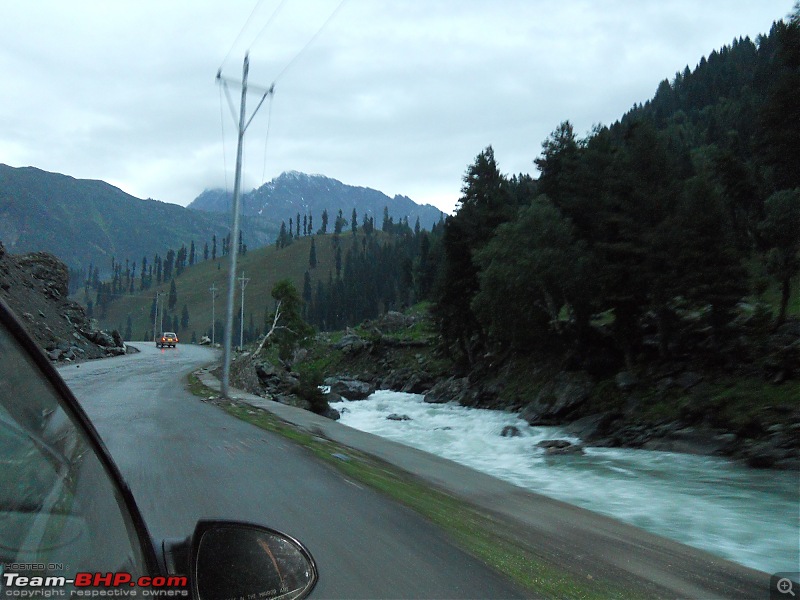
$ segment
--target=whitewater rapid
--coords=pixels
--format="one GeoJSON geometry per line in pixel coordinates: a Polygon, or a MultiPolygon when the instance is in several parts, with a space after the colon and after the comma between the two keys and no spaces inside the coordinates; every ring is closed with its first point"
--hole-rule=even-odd
{"type": "Polygon", "coordinates": [[[585,448],[585,455],[546,456],[536,443],[548,439],[580,440],[555,427],[531,427],[516,414],[449,404],[425,404],[421,395],[379,390],[366,400],[331,404],[340,411],[342,424],[442,456],[536,492],[598,512],[764,572],[800,571],[800,475],[795,472],[750,469],[722,458],[663,452],[612,448],[585,448]],[[501,431],[508,425],[518,427],[521,437],[501,437],[501,431]],[[407,416],[410,420],[388,420],[391,415],[407,416]]]}

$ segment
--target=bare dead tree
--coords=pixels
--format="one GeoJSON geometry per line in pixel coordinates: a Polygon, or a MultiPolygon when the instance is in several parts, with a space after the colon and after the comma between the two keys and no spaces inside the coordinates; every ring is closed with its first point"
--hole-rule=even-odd
{"type": "Polygon", "coordinates": [[[284,330],[294,334],[297,334],[293,330],[286,326],[278,325],[278,323],[282,315],[280,311],[282,301],[278,301],[276,308],[275,313],[271,327],[265,335],[257,348],[253,353],[253,357],[257,356],[263,348],[266,343],[273,334],[278,331],[284,330]]]}

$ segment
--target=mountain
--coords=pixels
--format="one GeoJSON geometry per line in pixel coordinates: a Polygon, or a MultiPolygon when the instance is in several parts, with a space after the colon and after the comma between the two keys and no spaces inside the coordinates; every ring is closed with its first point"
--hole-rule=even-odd
{"type": "MultiPolygon", "coordinates": [[[[0,238],[10,253],[18,254],[35,251],[47,251],[61,258],[70,268],[84,269],[91,264],[99,267],[101,273],[110,271],[112,259],[137,261],[146,255],[150,261],[156,252],[163,256],[170,247],[177,251],[184,243],[188,248],[193,240],[200,255],[206,242],[210,245],[213,234],[220,240],[229,234],[229,216],[188,209],[174,204],[136,198],[105,182],[96,180],[83,180],[30,167],[14,168],[0,163],[0,238]]],[[[244,241],[251,249],[272,242],[279,227],[263,218],[252,217],[243,220],[242,228],[244,241]]]]}
{"type": "MultiPolygon", "coordinates": [[[[344,218],[349,220],[355,207],[360,225],[365,214],[375,217],[375,226],[381,228],[384,208],[388,208],[389,214],[396,223],[407,217],[412,228],[419,217],[422,229],[429,229],[440,219],[441,211],[430,205],[419,205],[406,196],[396,195],[393,199],[381,192],[370,188],[352,186],[322,175],[309,175],[294,171],[284,173],[254,190],[243,195],[242,215],[261,216],[279,222],[295,219],[298,213],[302,216],[311,215],[316,229],[320,228],[322,211],[327,210],[331,227],[340,209],[344,218]]],[[[232,194],[220,189],[203,191],[188,207],[209,212],[228,212],[232,194]]]]}

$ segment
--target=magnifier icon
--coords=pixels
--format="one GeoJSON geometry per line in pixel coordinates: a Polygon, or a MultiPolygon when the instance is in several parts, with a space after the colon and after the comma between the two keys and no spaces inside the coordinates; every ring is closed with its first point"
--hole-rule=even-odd
{"type": "Polygon", "coordinates": [[[793,583],[790,579],[786,578],[781,578],[776,585],[778,591],[782,594],[788,594],[795,598],[796,595],[793,590],[793,583]]]}

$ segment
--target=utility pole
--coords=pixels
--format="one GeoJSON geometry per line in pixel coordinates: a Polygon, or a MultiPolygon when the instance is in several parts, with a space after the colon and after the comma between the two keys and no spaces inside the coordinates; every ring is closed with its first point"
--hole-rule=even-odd
{"type": "Polygon", "coordinates": [[[217,290],[214,283],[209,290],[212,294],[212,335],[211,337],[212,347],[215,343],[215,304],[216,292],[217,290]]]}
{"type": "MultiPolygon", "coordinates": [[[[238,118],[238,135],[236,167],[233,197],[231,239],[229,250],[230,260],[228,278],[228,291],[226,313],[226,323],[224,335],[224,351],[223,374],[221,385],[221,393],[223,397],[229,397],[229,387],[233,317],[233,309],[236,279],[235,275],[238,251],[237,243],[239,234],[240,208],[240,195],[243,143],[245,131],[268,95],[274,93],[274,84],[268,89],[263,91],[263,96],[250,118],[246,122],[246,97],[248,89],[249,54],[245,54],[243,65],[243,75],[240,84],[242,89],[240,107],[238,118]]],[[[228,90],[227,85],[228,80],[222,77],[220,69],[217,74],[216,80],[223,85],[227,95],[228,90]]],[[[228,99],[231,104],[230,95],[228,99]]]]}
{"type": "Polygon", "coordinates": [[[156,292],[156,309],[154,314],[153,337],[153,341],[156,342],[158,333],[157,333],[156,329],[158,317],[158,302],[160,294],[160,292],[156,292]]]}
{"type": "Polygon", "coordinates": [[[244,277],[244,272],[243,270],[242,275],[239,279],[241,283],[241,302],[240,325],[240,343],[239,345],[240,351],[243,347],[243,330],[244,308],[244,293],[246,286],[250,279],[244,277]]]}

